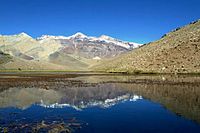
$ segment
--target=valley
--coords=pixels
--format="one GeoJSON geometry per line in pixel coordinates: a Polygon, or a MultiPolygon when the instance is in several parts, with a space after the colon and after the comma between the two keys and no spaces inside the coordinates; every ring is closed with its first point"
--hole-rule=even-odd
{"type": "Polygon", "coordinates": [[[23,33],[16,35],[0,35],[0,48],[1,52],[0,61],[0,70],[3,71],[7,70],[34,71],[93,71],[121,73],[140,74],[144,73],[151,74],[162,73],[185,74],[191,73],[196,74],[200,73],[200,65],[199,61],[200,55],[200,21],[198,20],[183,27],[174,30],[164,35],[159,40],[142,45],[137,43],[123,41],[104,35],[97,37],[91,37],[79,32],[71,36],[56,36],[44,35],[35,39],[25,33],[23,33]]]}

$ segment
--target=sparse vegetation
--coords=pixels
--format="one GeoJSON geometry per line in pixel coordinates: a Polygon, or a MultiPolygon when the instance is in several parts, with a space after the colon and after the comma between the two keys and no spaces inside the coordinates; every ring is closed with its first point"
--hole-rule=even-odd
{"type": "Polygon", "coordinates": [[[185,26],[181,28],[178,28],[171,32],[166,35],[164,35],[162,39],[145,45],[141,47],[119,57],[102,63],[97,65],[92,68],[95,70],[103,70],[111,72],[112,71],[119,72],[123,71],[124,72],[131,73],[172,73],[177,74],[186,73],[184,74],[191,73],[200,73],[200,67],[199,63],[200,55],[199,50],[200,52],[200,21],[196,21],[189,25],[185,26]],[[136,70],[140,70],[139,72],[136,70]]]}
{"type": "Polygon", "coordinates": [[[7,63],[11,61],[12,57],[8,54],[4,53],[0,51],[0,65],[4,63],[7,63]]]}

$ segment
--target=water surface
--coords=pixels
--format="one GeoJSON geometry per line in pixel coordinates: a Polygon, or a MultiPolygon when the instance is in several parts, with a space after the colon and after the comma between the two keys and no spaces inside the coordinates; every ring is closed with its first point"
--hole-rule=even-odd
{"type": "Polygon", "coordinates": [[[0,80],[0,130],[3,132],[56,132],[99,133],[109,133],[134,132],[143,133],[150,132],[155,133],[157,132],[168,133],[172,132],[177,133],[200,133],[200,77],[196,76],[180,76],[160,75],[156,76],[140,75],[140,76],[104,74],[71,73],[69,74],[52,74],[34,75],[30,76],[30,74],[2,74],[0,80]]]}

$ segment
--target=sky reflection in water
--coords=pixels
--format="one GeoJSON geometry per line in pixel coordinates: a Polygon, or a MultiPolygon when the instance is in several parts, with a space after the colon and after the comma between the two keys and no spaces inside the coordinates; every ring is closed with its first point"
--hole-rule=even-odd
{"type": "Polygon", "coordinates": [[[84,133],[89,132],[97,133],[126,132],[182,132],[190,132],[194,133],[200,132],[199,103],[199,77],[180,77],[173,79],[170,77],[165,77],[163,82],[163,77],[151,77],[119,76],[110,77],[96,76],[88,76],[70,79],[64,78],[56,78],[41,80],[31,80],[27,81],[23,80],[14,80],[13,85],[9,84],[9,80],[0,81],[1,86],[0,97],[0,120],[1,130],[14,131],[24,130],[25,131],[47,131],[58,132],[62,131],[71,132],[71,131],[84,133]]]}

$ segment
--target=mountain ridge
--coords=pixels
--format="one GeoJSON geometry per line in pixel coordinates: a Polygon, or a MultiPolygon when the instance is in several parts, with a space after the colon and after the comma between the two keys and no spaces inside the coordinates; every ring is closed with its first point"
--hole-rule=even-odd
{"type": "MultiPolygon", "coordinates": [[[[104,38],[102,38],[106,36],[96,37],[87,36],[84,34],[79,32],[71,36],[65,37],[67,36],[58,36],[44,35],[36,39],[32,37],[26,33],[23,32],[16,35],[0,35],[0,50],[9,55],[13,57],[14,61],[13,63],[5,62],[15,66],[7,65],[3,64],[3,65],[13,69],[17,66],[21,69],[34,69],[41,64],[45,61],[48,65],[52,64],[52,66],[58,65],[71,70],[87,70],[89,66],[93,65],[101,60],[105,60],[126,52],[131,50],[136,47],[140,46],[140,44],[126,42],[107,36],[104,38]],[[17,64],[23,64],[26,66],[18,65],[14,65],[16,59],[17,64]],[[33,64],[37,64],[34,68],[33,64]]],[[[59,69],[60,71],[60,67],[52,69],[59,69]]],[[[52,68],[51,66],[47,69],[52,68]]],[[[45,64],[41,66],[46,66],[45,64]]],[[[37,67],[40,68],[42,67],[37,67]]]]}
{"type": "Polygon", "coordinates": [[[120,43],[122,43],[122,44],[118,46],[124,47],[128,49],[135,48],[143,44],[133,42],[123,41],[119,39],[116,39],[112,37],[106,35],[102,35],[98,37],[92,36],[88,36],[80,32],[78,32],[73,35],[69,36],[62,36],[46,35],[42,35],[41,37],[37,37],[36,40],[54,39],[77,39],[75,38],[83,39],[87,39],[91,41],[100,41],[111,42],[115,44],[116,42],[116,45],[120,43]],[[121,45],[124,44],[126,45],[121,45]],[[131,46],[128,46],[129,45],[131,46]]]}
{"type": "Polygon", "coordinates": [[[92,69],[110,72],[116,72],[139,73],[200,73],[200,61],[199,63],[200,55],[200,20],[196,20],[198,21],[193,22],[188,25],[176,29],[166,34],[159,40],[146,44],[145,44],[140,47],[135,49],[130,52],[124,54],[97,65],[92,69]]]}

